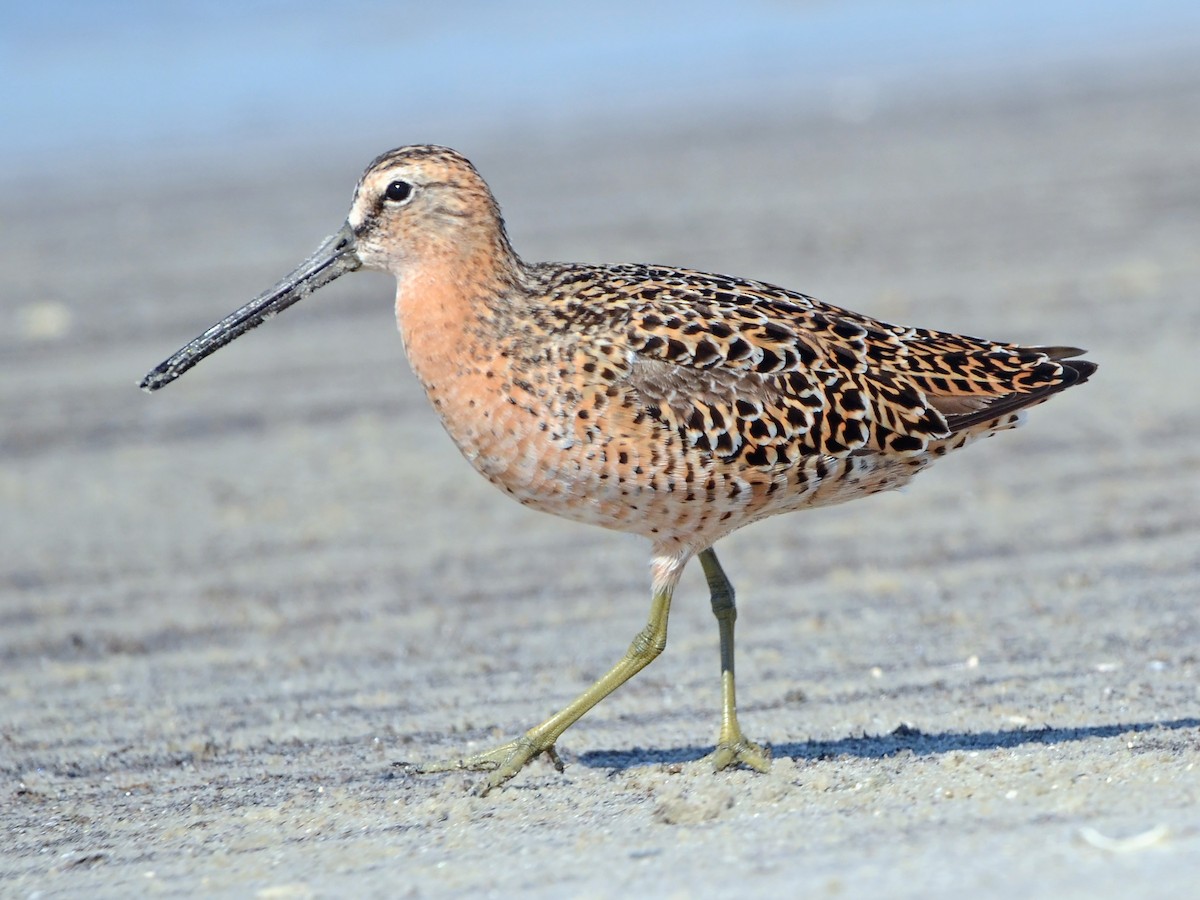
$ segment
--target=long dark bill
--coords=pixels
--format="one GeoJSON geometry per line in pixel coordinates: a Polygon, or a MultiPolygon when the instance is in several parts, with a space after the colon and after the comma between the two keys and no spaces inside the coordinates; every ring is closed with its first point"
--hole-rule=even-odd
{"type": "Polygon", "coordinates": [[[361,267],[355,245],[355,236],[347,223],[336,233],[325,240],[316,252],[276,285],[247,304],[224,318],[187,344],[145,376],[139,386],[150,393],[172,382],[209,355],[316,290],[346,273],[354,271],[361,267]]]}

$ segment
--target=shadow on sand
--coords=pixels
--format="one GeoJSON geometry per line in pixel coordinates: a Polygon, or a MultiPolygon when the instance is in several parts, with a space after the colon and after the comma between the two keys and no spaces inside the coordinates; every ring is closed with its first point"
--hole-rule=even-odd
{"type": "MultiPolygon", "coordinates": [[[[903,724],[886,735],[850,737],[829,741],[798,741],[771,745],[772,757],[813,761],[826,760],[844,756],[865,759],[881,759],[907,751],[919,757],[957,751],[984,751],[1033,744],[1049,745],[1117,737],[1128,734],[1156,731],[1165,732],[1200,728],[1200,718],[1183,718],[1161,722],[1139,722],[1069,728],[1018,729],[986,732],[944,732],[929,734],[903,724]]],[[[684,763],[699,760],[712,751],[712,746],[693,746],[671,748],[636,748],[618,751],[591,751],[579,755],[578,762],[583,765],[617,771],[654,763],[684,763]]]]}

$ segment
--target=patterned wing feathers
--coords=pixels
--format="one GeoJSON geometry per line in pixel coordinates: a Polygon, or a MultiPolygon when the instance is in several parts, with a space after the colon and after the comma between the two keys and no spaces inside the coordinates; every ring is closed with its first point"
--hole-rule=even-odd
{"type": "Polygon", "coordinates": [[[625,338],[634,360],[628,380],[654,410],[678,427],[691,444],[725,457],[744,456],[748,464],[772,468],[815,453],[837,456],[870,451],[904,455],[924,452],[931,441],[996,421],[1090,376],[1095,364],[1066,359],[1082,351],[1064,347],[1021,347],[940,332],[894,326],[767,285],[680,270],[646,270],[667,273],[667,278],[636,277],[640,292],[626,308],[625,338]]]}

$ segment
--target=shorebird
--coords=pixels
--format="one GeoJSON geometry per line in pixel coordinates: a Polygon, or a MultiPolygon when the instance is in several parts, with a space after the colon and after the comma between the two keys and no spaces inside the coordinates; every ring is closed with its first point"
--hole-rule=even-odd
{"type": "Polygon", "coordinates": [[[673,591],[688,560],[699,555],[719,631],[722,713],[716,748],[708,758],[717,771],[738,764],[765,772],[770,752],[745,737],[737,719],[734,668],[735,595],[712,547],[741,526],[784,512],[838,503],[902,485],[940,456],[1019,423],[1025,409],[1087,379],[1097,367],[1075,347],[1014,345],[887,323],[767,283],[664,266],[525,263],[509,243],[499,207],[485,181],[465,157],[448,148],[424,145],[400,147],[376,158],[358,181],[346,223],[289,276],[191,341],[142,379],[141,388],[156,391],[251,328],[343,274],[360,269],[389,271],[398,281],[394,312],[410,364],[453,442],[483,476],[522,504],[560,516],[646,537],[652,545],[652,602],[648,621],[618,663],[566,707],[507,744],[464,758],[413,766],[418,773],[467,769],[487,772],[479,793],[498,787],[543,753],[562,771],[555,745],[565,729],[662,653],[673,591]]]}

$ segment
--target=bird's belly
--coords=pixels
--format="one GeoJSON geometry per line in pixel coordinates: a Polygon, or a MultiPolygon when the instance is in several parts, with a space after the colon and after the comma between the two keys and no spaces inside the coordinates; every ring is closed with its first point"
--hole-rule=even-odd
{"type": "Polygon", "coordinates": [[[560,429],[512,404],[499,404],[483,415],[477,404],[475,417],[442,416],[444,426],[466,459],[490,482],[525,506],[565,518],[618,530],[649,534],[657,527],[665,527],[668,510],[684,505],[684,496],[674,497],[675,485],[631,461],[640,455],[617,446],[632,442],[616,440],[601,444],[560,429]],[[659,498],[660,488],[667,496],[659,498]]]}
{"type": "Polygon", "coordinates": [[[740,527],[762,518],[807,507],[829,505],[901,485],[925,464],[923,460],[864,456],[844,458],[804,458],[787,467],[768,471],[685,446],[683,436],[652,420],[611,410],[607,420],[568,427],[544,410],[511,402],[508,394],[488,405],[476,398],[469,410],[456,410],[442,398],[432,397],[448,432],[468,461],[488,480],[522,504],[563,518],[642,535],[654,541],[673,540],[699,550],[740,527]]]}

